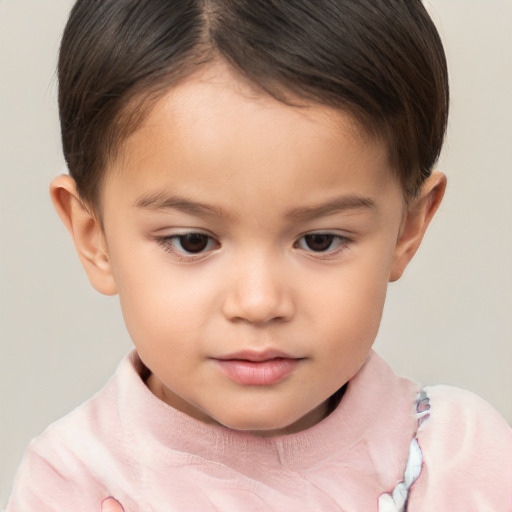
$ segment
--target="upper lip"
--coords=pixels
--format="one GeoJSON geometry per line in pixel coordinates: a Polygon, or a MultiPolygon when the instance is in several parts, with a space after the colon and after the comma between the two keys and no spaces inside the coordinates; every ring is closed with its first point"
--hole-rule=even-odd
{"type": "Polygon", "coordinates": [[[270,360],[279,358],[284,359],[302,359],[281,351],[273,349],[262,350],[264,351],[250,350],[245,350],[220,356],[215,357],[215,359],[220,360],[240,360],[254,362],[262,362],[270,360]]]}

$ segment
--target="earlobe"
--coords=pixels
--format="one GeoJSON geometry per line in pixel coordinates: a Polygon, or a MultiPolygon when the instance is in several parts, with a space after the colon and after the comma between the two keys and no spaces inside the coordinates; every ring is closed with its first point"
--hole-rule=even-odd
{"type": "Polygon", "coordinates": [[[88,275],[90,281],[94,288],[105,295],[113,295],[117,293],[104,233],[101,224],[93,212],[83,203],[78,194],[75,182],[70,176],[60,175],[53,180],[50,187],[50,194],[55,208],[73,240],[81,262],[88,275]]]}
{"type": "Polygon", "coordinates": [[[395,250],[389,279],[391,282],[399,279],[420,245],[426,230],[441,202],[446,188],[446,178],[444,174],[436,170],[423,184],[420,195],[412,201],[408,208],[401,227],[400,233],[395,250]]]}

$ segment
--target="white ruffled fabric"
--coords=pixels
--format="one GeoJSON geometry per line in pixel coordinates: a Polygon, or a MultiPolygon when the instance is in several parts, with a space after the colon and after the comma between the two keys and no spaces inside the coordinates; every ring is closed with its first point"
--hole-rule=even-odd
{"type": "MultiPolygon", "coordinates": [[[[404,479],[394,488],[392,492],[381,495],[378,502],[378,512],[405,512],[410,488],[419,477],[421,472],[423,461],[423,455],[417,439],[415,437],[411,442],[407,464],[404,473],[404,479]]],[[[428,397],[423,389],[419,394],[416,403],[418,425],[418,429],[422,424],[430,415],[430,405],[428,397]]]]}

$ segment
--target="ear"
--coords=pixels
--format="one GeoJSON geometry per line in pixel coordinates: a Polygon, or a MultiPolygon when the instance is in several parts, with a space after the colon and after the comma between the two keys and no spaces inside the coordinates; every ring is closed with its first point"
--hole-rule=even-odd
{"type": "Polygon", "coordinates": [[[91,283],[96,290],[106,295],[116,295],[117,290],[113,276],[105,236],[99,220],[92,210],[85,205],[78,195],[75,182],[70,176],[60,175],[53,180],[50,187],[50,194],[55,208],[73,240],[81,262],[85,269],[91,283]]]}
{"type": "Polygon", "coordinates": [[[436,170],[423,184],[420,195],[414,199],[408,206],[407,211],[402,222],[399,236],[395,250],[390,275],[390,281],[396,281],[401,277],[406,267],[418,249],[423,238],[425,232],[430,222],[437,210],[443,198],[446,187],[446,178],[444,174],[436,170]]]}

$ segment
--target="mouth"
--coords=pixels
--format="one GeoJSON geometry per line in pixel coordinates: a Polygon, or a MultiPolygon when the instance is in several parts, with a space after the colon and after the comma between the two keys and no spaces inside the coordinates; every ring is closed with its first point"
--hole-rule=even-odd
{"type": "Polygon", "coordinates": [[[269,386],[283,381],[292,374],[303,358],[297,358],[281,352],[272,350],[262,351],[263,352],[249,351],[244,351],[214,358],[214,360],[223,374],[231,380],[238,384],[248,386],[269,386]]]}

